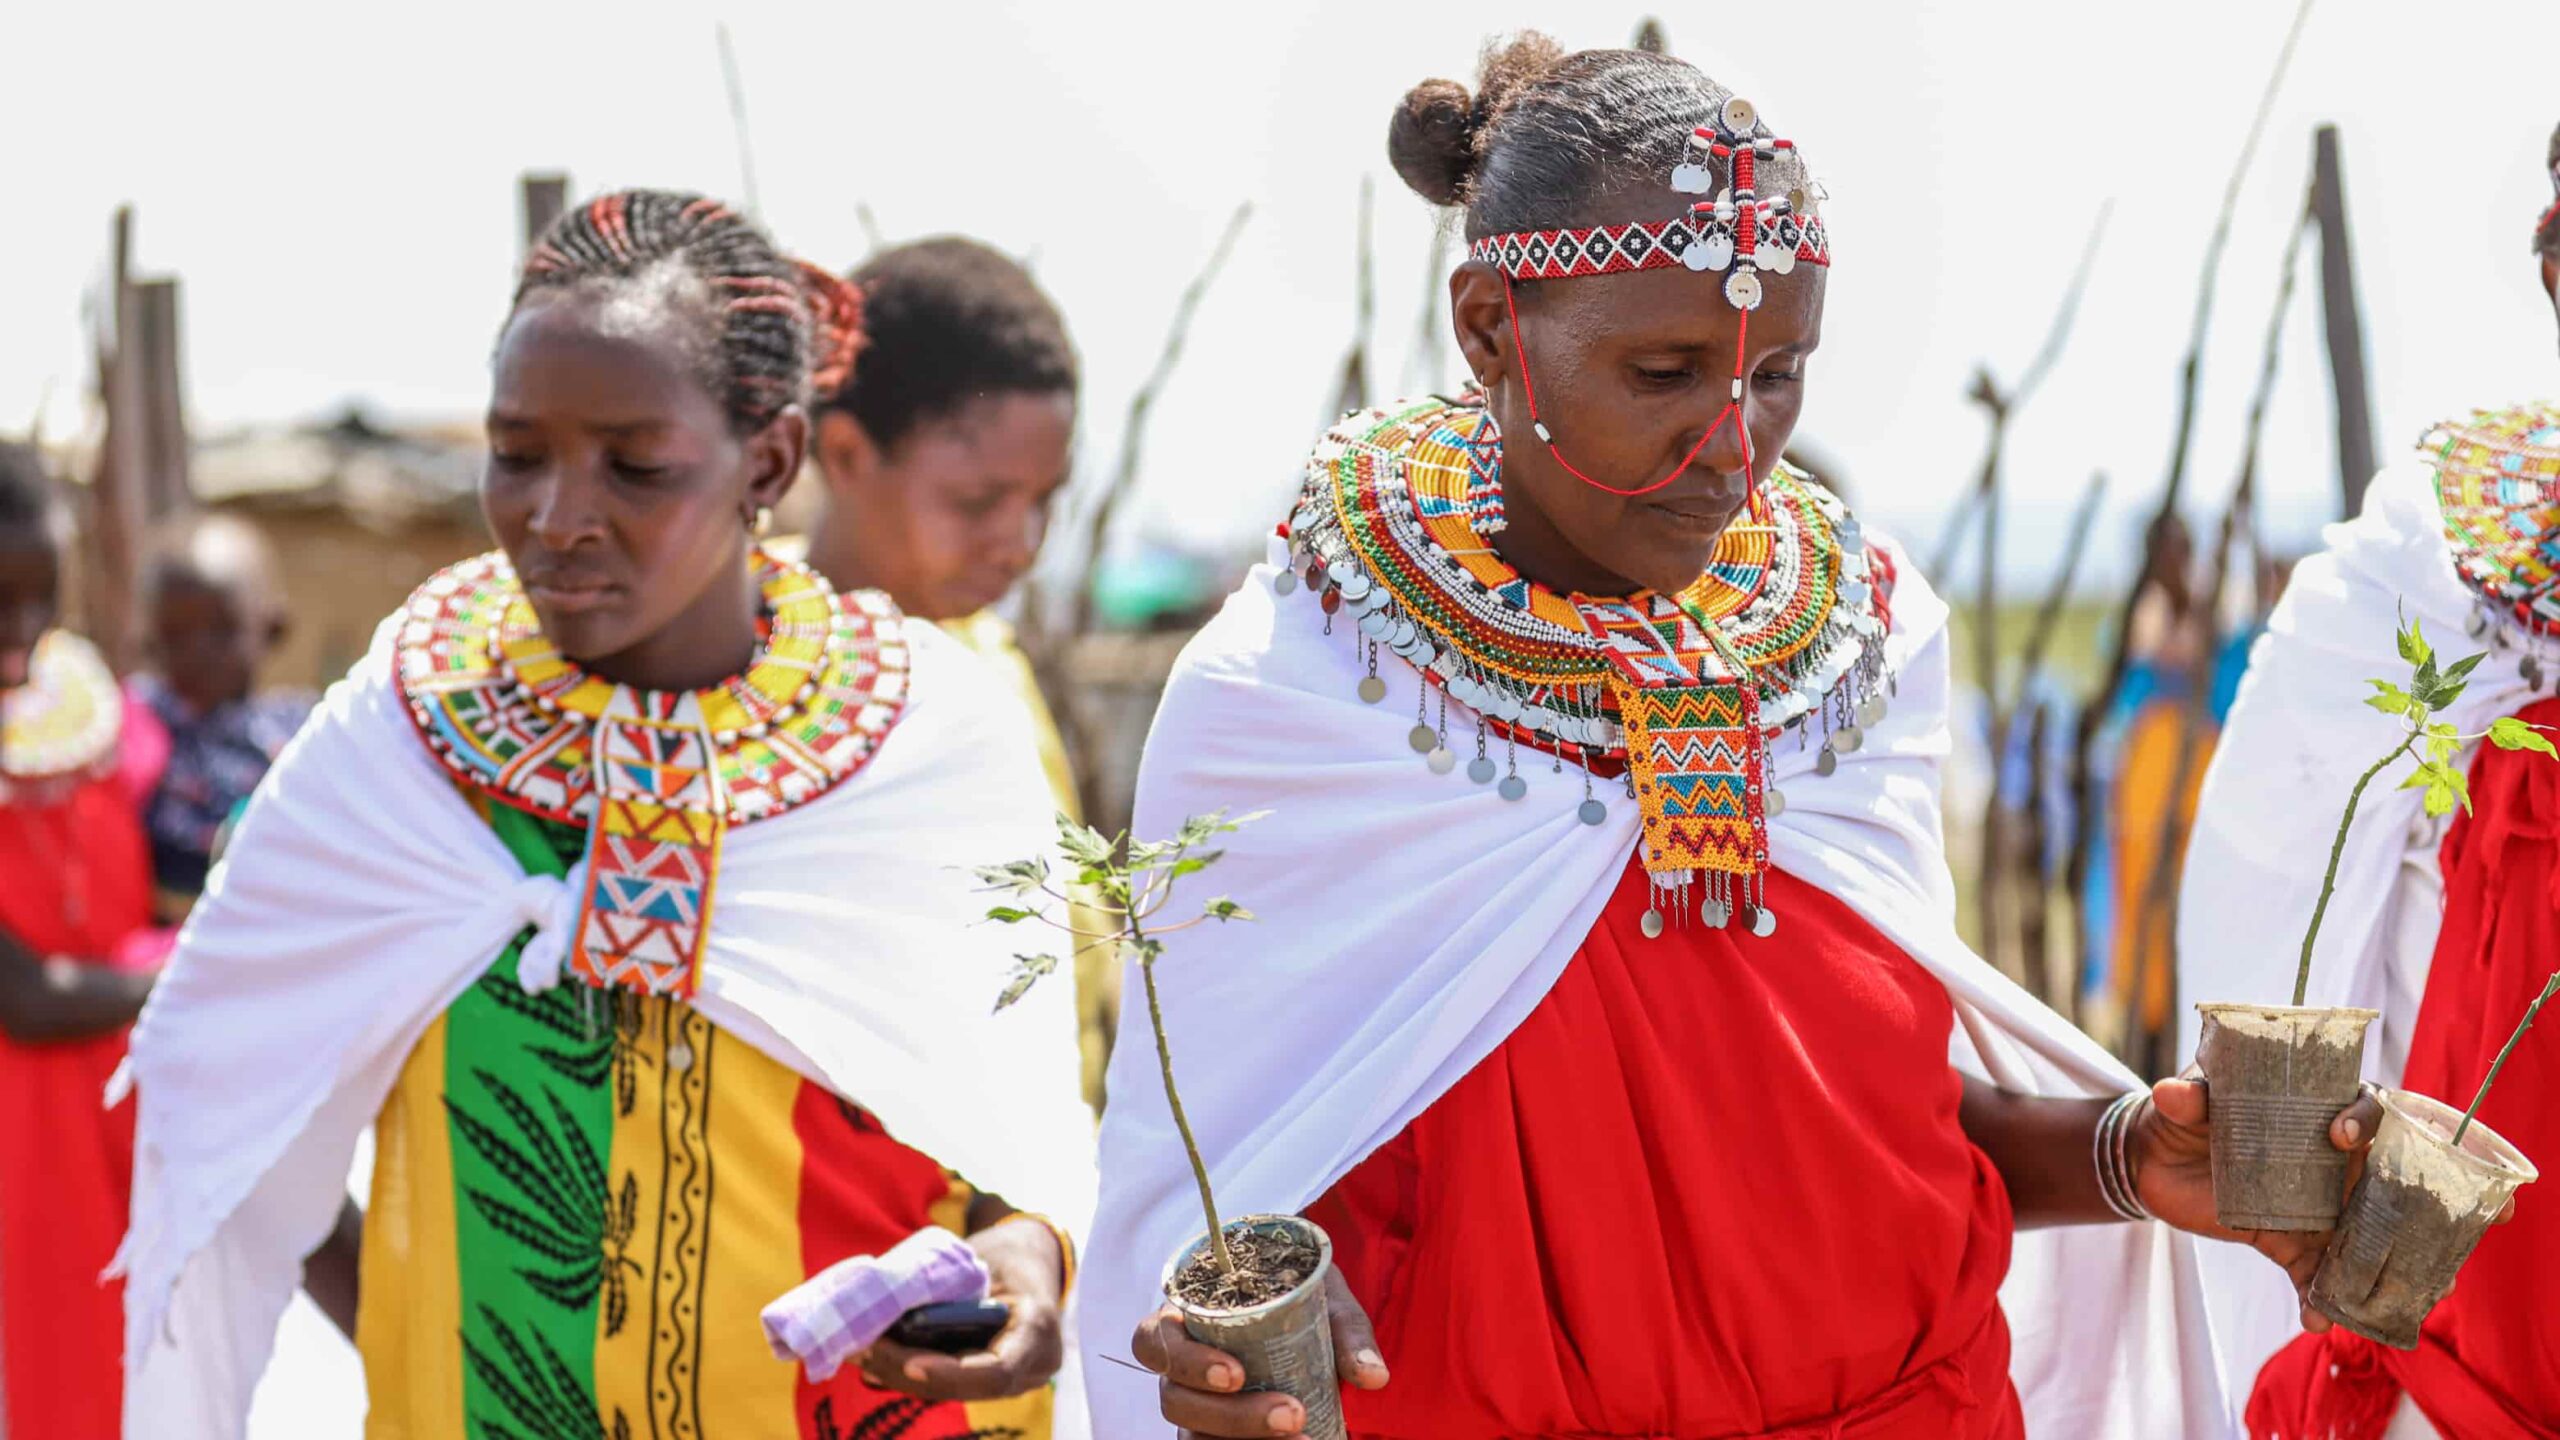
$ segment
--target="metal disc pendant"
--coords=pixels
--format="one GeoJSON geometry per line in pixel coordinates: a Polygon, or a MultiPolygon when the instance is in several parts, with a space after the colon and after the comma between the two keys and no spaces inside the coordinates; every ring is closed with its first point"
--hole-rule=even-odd
{"type": "Polygon", "coordinates": [[[1857,725],[1840,726],[1832,735],[1829,742],[1832,749],[1839,754],[1853,754],[1863,745],[1863,733],[1857,725]]]}
{"type": "Polygon", "coordinates": [[[2486,634],[2493,623],[2492,618],[2484,608],[2475,607],[2470,613],[2465,622],[2466,633],[2471,639],[2478,640],[2486,634]]]}
{"type": "Polygon", "coordinates": [[[1825,746],[1818,754],[1814,764],[1815,773],[1822,777],[1828,777],[1834,774],[1838,767],[1838,757],[1827,741],[1825,746]]]}
{"type": "Polygon", "coordinates": [[[1658,909],[1649,908],[1643,914],[1640,921],[1640,929],[1647,938],[1659,938],[1665,927],[1664,917],[1658,909]]]}
{"type": "Polygon", "coordinates": [[[1784,814],[1787,806],[1786,798],[1783,792],[1771,787],[1765,793],[1763,805],[1763,815],[1768,818],[1774,818],[1784,814]]]}
{"type": "Polygon", "coordinates": [[[1487,784],[1493,781],[1499,768],[1494,761],[1487,757],[1480,756],[1469,764],[1467,773],[1470,779],[1478,784],[1487,784]]]}
{"type": "Polygon", "coordinates": [[[1604,803],[1594,797],[1583,801],[1578,809],[1578,817],[1585,825],[1596,826],[1603,824],[1607,818],[1607,808],[1604,803]]]}
{"type": "Polygon", "coordinates": [[[2537,656],[2527,654],[2520,663],[2520,672],[2528,687],[2537,690],[2542,689],[2544,677],[2543,669],[2537,656]]]}
{"type": "Polygon", "coordinates": [[[1887,702],[1881,694],[1873,694],[1858,704],[1857,713],[1858,722],[1862,727],[1871,728],[1880,723],[1886,718],[1888,711],[1887,702]]]}
{"type": "Polygon", "coordinates": [[[1362,679],[1357,688],[1358,697],[1365,703],[1376,704],[1385,698],[1388,688],[1386,682],[1379,676],[1371,675],[1362,679]]]}
{"type": "Polygon", "coordinates": [[[1528,787],[1527,782],[1521,777],[1515,774],[1504,778],[1497,788],[1501,798],[1510,801],[1518,801],[1526,797],[1528,787]]]}
{"type": "Polygon", "coordinates": [[[1409,745],[1416,753],[1427,754],[1437,748],[1439,743],[1437,733],[1428,724],[1416,724],[1408,734],[1409,745]]]}
{"type": "Polygon", "coordinates": [[[1700,914],[1703,921],[1709,928],[1722,929],[1727,927],[1731,918],[1729,907],[1721,901],[1709,901],[1702,906],[1700,914]]]}
{"type": "Polygon", "coordinates": [[[1278,572],[1273,578],[1273,589],[1276,595],[1285,596],[1293,594],[1300,586],[1299,578],[1294,571],[1285,569],[1278,572]]]}
{"type": "Polygon", "coordinates": [[[666,1068],[672,1072],[681,1073],[689,1071],[694,1062],[694,1054],[689,1045],[680,1040],[668,1046],[665,1052],[664,1061],[666,1068]]]}
{"type": "Polygon", "coordinates": [[[1750,927],[1752,933],[1755,937],[1765,939],[1773,935],[1777,927],[1776,918],[1773,911],[1765,907],[1756,907],[1750,927]]]}
{"type": "Polygon", "coordinates": [[[1455,754],[1444,747],[1435,747],[1426,756],[1427,765],[1434,774],[1445,775],[1455,770],[1456,760],[1455,754]]]}

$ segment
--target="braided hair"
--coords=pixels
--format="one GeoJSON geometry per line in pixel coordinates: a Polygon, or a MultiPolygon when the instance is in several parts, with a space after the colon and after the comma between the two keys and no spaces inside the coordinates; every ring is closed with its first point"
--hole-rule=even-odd
{"type": "Polygon", "coordinates": [[[735,433],[753,435],[791,405],[806,405],[813,391],[831,393],[842,384],[861,342],[860,293],[825,270],[787,256],[753,223],[719,201],[690,193],[637,189],[607,194],[565,214],[548,230],[525,262],[510,315],[544,296],[630,289],[656,293],[699,319],[693,344],[696,374],[725,407],[735,433]]]}

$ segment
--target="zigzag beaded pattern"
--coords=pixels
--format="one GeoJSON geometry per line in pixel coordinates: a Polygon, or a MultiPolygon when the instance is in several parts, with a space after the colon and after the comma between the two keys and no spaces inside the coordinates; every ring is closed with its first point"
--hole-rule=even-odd
{"type": "MultiPolygon", "coordinates": [[[[1638,222],[1573,229],[1505,233],[1480,237],[1468,243],[1469,259],[1491,264],[1513,280],[1576,278],[1685,266],[1692,247],[1704,246],[1729,255],[1733,249],[1731,228],[1710,217],[1683,216],[1657,222],[1638,222]]],[[[1832,262],[1827,230],[1819,217],[1764,213],[1757,222],[1756,254],[1791,251],[1795,262],[1825,266],[1832,262]]]]}
{"type": "MultiPolygon", "coordinates": [[[[1290,545],[1311,559],[1308,577],[1357,588],[1356,601],[1377,585],[1393,603],[1380,643],[1440,682],[1467,681],[1496,724],[1515,725],[1552,743],[1623,758],[1623,733],[1602,696],[1613,667],[1580,598],[1559,595],[1511,571],[1472,528],[1466,503],[1469,469],[1463,439],[1475,428],[1475,406],[1433,397],[1350,415],[1315,448],[1289,531],[1290,545]]],[[[1853,672],[1880,665],[1890,573],[1881,552],[1861,552],[1872,583],[1863,605],[1843,601],[1840,529],[1853,524],[1838,500],[1782,464],[1763,486],[1759,508],[1727,531],[1701,578],[1680,596],[1639,596],[1657,625],[1710,624],[1756,682],[1762,724],[1775,727],[1803,716],[1853,672]]]]}
{"type": "MultiPolygon", "coordinates": [[[[437,762],[464,786],[516,808],[564,823],[588,825],[595,814],[594,744],[615,689],[551,648],[503,555],[494,552],[450,566],[419,587],[405,607],[395,646],[396,676],[412,720],[437,762]]],[[[713,751],[726,821],[742,824],[780,814],[825,794],[863,769],[902,714],[909,680],[903,617],[885,595],[870,590],[839,594],[808,568],[757,553],[754,568],[764,597],[763,640],[746,673],[691,696],[713,751]]]]}
{"type": "Polygon", "coordinates": [[[2448,544],[2461,577],[2486,603],[2537,633],[2560,629],[2560,529],[2560,408],[2532,403],[2500,412],[2479,411],[2468,421],[2439,425],[2425,434],[2419,448],[2435,471],[2437,496],[2448,544]]]}

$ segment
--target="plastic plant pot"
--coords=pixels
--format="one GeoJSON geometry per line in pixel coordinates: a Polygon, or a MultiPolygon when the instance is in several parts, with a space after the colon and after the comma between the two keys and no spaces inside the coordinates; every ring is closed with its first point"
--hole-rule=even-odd
{"type": "Polygon", "coordinates": [[[2229,1228],[2275,1231],[2312,1231],[2332,1229],[2343,1207],[2347,1155],[2329,1142],[2329,1125],[2358,1095],[2366,1031],[2379,1012],[2357,1008],[2308,1008],[2236,1004],[2204,1004],[2198,1056],[2209,1091],[2212,1172],[2218,1221],[2229,1228]]]}

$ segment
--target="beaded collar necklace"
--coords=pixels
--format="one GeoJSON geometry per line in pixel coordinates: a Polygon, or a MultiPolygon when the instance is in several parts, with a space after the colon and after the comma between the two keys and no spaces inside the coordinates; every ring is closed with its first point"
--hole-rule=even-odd
{"type": "Polygon", "coordinates": [[[1770,784],[1769,736],[1794,728],[1802,744],[1822,735],[1814,770],[1826,777],[1884,715],[1890,567],[1835,498],[1783,465],[1719,542],[1705,573],[1681,594],[1561,595],[1518,574],[1491,550],[1470,493],[1488,415],[1473,401],[1433,398],[1351,415],[1317,445],[1293,517],[1272,539],[1273,587],[1285,597],[1304,585],[1316,599],[1328,634],[1348,624],[1365,663],[1359,698],[1383,704],[1391,689],[1378,668],[1382,650],[1419,673],[1410,743],[1434,773],[1453,773],[1448,699],[1476,711],[1471,780],[1521,802],[1531,789],[1517,762],[1523,742],[1583,769],[1579,819],[1596,826],[1607,818],[1593,778],[1619,769],[1643,816],[1642,857],[1655,891],[1644,929],[1658,935],[1667,912],[1769,936],[1777,923],[1763,902],[1768,818],[1784,811],[1785,797],[1770,784]]]}
{"type": "Polygon", "coordinates": [[[396,643],[397,681],[422,740],[456,783],[506,806],[587,830],[584,903],[569,957],[570,971],[592,986],[690,997],[698,977],[723,837],[730,826],[771,818],[820,797],[862,769],[899,718],[906,698],[908,660],[901,613],[878,591],[837,594],[814,571],[758,551],[752,561],[763,600],[759,645],[746,671],[716,686],[688,692],[645,692],[591,675],[551,646],[505,557],[495,553],[459,563],[430,579],[408,601],[396,643]]]}
{"type": "Polygon", "coordinates": [[[2418,447],[2435,474],[2438,504],[2455,567],[2479,603],[2467,627],[2474,639],[2491,640],[2511,624],[2529,637],[2523,666],[2527,682],[2539,690],[2551,666],[2542,649],[2560,629],[2560,407],[2532,403],[2500,412],[2478,411],[2467,421],[2442,424],[2426,432],[2418,447]]]}
{"type": "Polygon", "coordinates": [[[97,773],[114,760],[122,732],[123,702],[115,677],[98,651],[81,636],[56,629],[40,638],[31,658],[28,683],[0,693],[0,797],[19,787],[34,787],[97,773]]]}

